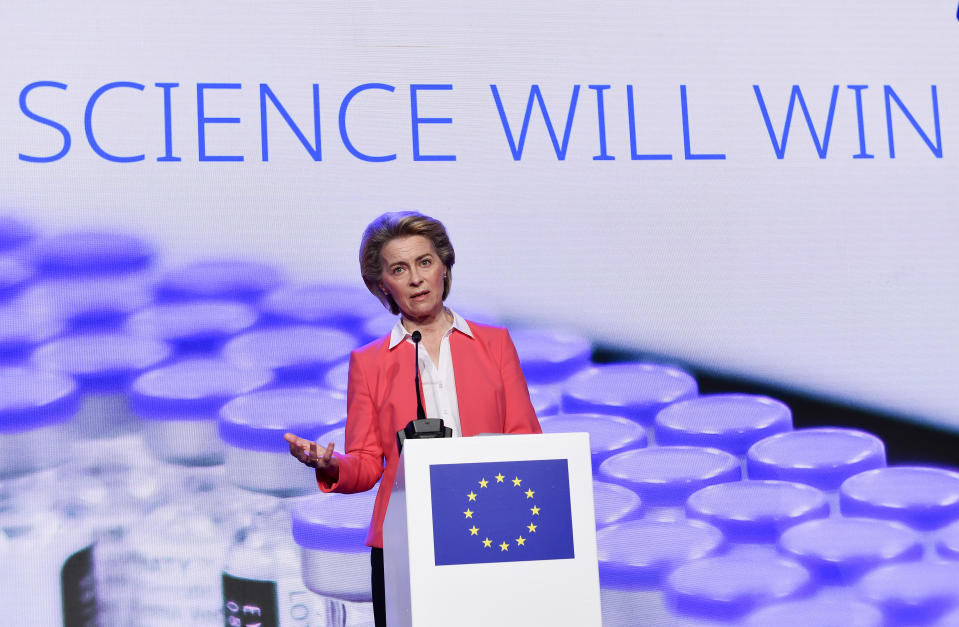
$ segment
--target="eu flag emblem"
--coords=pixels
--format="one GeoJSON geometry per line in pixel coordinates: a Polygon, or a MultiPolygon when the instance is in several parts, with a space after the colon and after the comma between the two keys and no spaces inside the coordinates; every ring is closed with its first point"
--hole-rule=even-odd
{"type": "Polygon", "coordinates": [[[574,558],[568,468],[566,459],[430,465],[430,474],[435,565],[443,565],[561,559],[574,558]]]}

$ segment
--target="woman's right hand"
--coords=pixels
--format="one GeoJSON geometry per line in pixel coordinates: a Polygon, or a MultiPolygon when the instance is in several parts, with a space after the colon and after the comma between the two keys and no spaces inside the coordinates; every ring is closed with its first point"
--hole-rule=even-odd
{"type": "Polygon", "coordinates": [[[325,449],[319,449],[316,443],[299,437],[292,433],[286,433],[283,438],[290,444],[290,453],[302,463],[316,470],[318,477],[329,483],[336,483],[339,477],[338,466],[338,458],[333,455],[335,445],[331,441],[325,449]]]}

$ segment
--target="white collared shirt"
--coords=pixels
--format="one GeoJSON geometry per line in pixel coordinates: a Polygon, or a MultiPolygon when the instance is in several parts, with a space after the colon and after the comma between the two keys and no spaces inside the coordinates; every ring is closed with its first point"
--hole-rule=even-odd
{"type": "MultiPolygon", "coordinates": [[[[472,332],[467,322],[459,315],[449,309],[454,321],[441,340],[439,363],[435,365],[427,350],[421,346],[419,352],[419,365],[424,407],[427,418],[443,420],[444,425],[452,429],[454,438],[462,435],[459,415],[453,366],[449,338],[453,332],[461,332],[472,338],[472,332]]],[[[402,341],[414,344],[410,334],[402,324],[402,318],[399,318],[393,328],[390,337],[389,349],[392,349],[402,341]]],[[[411,416],[415,415],[415,408],[412,408],[411,416]]]]}

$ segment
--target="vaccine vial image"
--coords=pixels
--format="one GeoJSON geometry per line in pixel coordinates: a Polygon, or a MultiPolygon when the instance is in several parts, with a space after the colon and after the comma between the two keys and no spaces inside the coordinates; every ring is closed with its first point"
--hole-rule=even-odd
{"type": "Polygon", "coordinates": [[[148,449],[157,459],[170,463],[191,466],[205,466],[223,464],[225,456],[225,446],[218,436],[217,421],[220,408],[235,397],[260,389],[272,383],[275,378],[269,370],[253,367],[243,368],[217,358],[189,358],[148,371],[135,379],[130,388],[131,406],[136,414],[142,419],[144,440],[148,449]]]}
{"type": "Polygon", "coordinates": [[[92,627],[99,625],[97,584],[94,567],[94,547],[92,533],[87,526],[54,507],[53,498],[57,487],[51,473],[46,472],[0,481],[0,600],[4,624],[48,626],[74,625],[92,627]]]}
{"type": "Polygon", "coordinates": [[[260,391],[240,396],[226,403],[220,410],[218,424],[220,439],[226,446],[225,464],[227,476],[238,486],[248,490],[284,497],[310,494],[318,491],[315,476],[290,454],[289,445],[282,436],[290,431],[313,441],[319,434],[345,423],[347,413],[346,398],[341,394],[317,387],[288,387],[260,391]]]}

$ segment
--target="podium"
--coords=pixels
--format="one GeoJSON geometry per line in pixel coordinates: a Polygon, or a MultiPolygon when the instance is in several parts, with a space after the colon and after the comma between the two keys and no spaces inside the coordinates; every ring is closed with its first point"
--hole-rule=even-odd
{"type": "Polygon", "coordinates": [[[438,627],[480,625],[552,625],[601,626],[601,617],[590,455],[587,433],[495,435],[448,439],[408,440],[404,446],[383,527],[387,623],[391,627],[438,627]]]}

